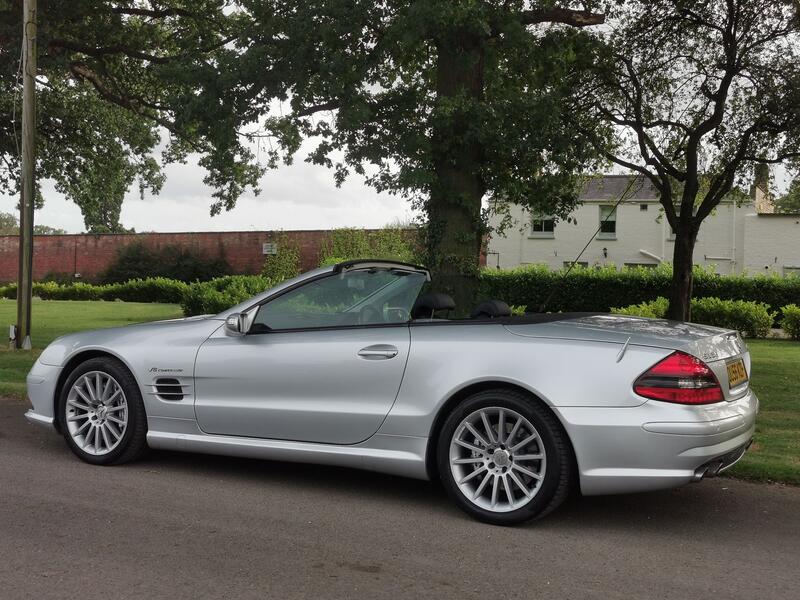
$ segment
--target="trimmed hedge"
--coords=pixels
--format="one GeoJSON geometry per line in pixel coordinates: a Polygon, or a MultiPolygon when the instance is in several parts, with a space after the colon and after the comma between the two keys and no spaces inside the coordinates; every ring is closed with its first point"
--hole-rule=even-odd
{"type": "MultiPolygon", "coordinates": [[[[179,281],[163,278],[149,278],[147,279],[136,279],[123,283],[96,285],[80,282],[65,285],[54,282],[37,282],[33,284],[33,295],[46,300],[102,300],[111,301],[116,300],[138,302],[181,303],[189,285],[179,281]]],[[[17,284],[13,283],[5,286],[0,286],[0,297],[16,299],[17,284]]]]}
{"type": "MultiPolygon", "coordinates": [[[[532,266],[506,270],[483,269],[480,276],[480,291],[483,298],[498,298],[520,310],[537,311],[544,300],[550,297],[545,310],[551,312],[609,312],[612,307],[649,304],[653,299],[668,296],[671,282],[671,267],[666,264],[653,269],[576,268],[565,277],[563,271],[553,271],[543,266],[532,266]]],[[[96,285],[85,283],[61,284],[54,282],[39,282],[34,284],[33,294],[44,299],[63,300],[118,300],[148,302],[181,303],[187,315],[217,313],[277,284],[277,280],[258,275],[236,275],[223,277],[206,282],[188,284],[165,278],[136,279],[123,283],[96,285]]],[[[758,276],[720,276],[699,268],[695,270],[694,299],[710,297],[726,300],[744,300],[764,303],[785,324],[784,307],[789,308],[791,315],[797,315],[791,307],[800,305],[800,277],[758,276]]],[[[16,284],[0,286],[0,297],[16,298],[16,284]]],[[[790,316],[788,321],[790,329],[800,317],[790,316]]]]}
{"type": "MultiPolygon", "coordinates": [[[[485,297],[501,299],[511,305],[526,305],[528,311],[537,312],[544,301],[549,297],[545,311],[559,312],[585,311],[607,312],[613,307],[627,306],[650,301],[658,297],[668,297],[671,286],[671,265],[666,264],[653,268],[628,268],[617,271],[613,266],[605,268],[575,268],[565,278],[564,271],[553,271],[545,266],[529,266],[506,270],[484,269],[481,274],[481,295],[485,297]]],[[[791,304],[800,304],[800,277],[783,277],[775,275],[719,275],[696,266],[694,274],[693,296],[697,298],[712,297],[727,300],[742,300],[763,302],[780,315],[781,307],[791,304]]]]}
{"type": "MultiPolygon", "coordinates": [[[[775,315],[765,303],[739,300],[724,300],[717,298],[696,298],[691,301],[692,317],[692,322],[719,327],[727,329],[738,330],[743,336],[760,338],[767,337],[775,315]]],[[[668,299],[660,297],[652,301],[621,308],[612,308],[611,313],[656,318],[664,318],[668,308],[668,299]]]]}
{"type": "Polygon", "coordinates": [[[783,330],[792,338],[796,340],[800,340],[800,306],[793,304],[785,306],[780,309],[783,315],[783,319],[781,323],[783,330]]]}

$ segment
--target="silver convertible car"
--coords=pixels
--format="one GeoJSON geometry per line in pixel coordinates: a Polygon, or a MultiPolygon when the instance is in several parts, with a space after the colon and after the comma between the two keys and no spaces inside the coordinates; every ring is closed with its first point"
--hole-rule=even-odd
{"type": "Polygon", "coordinates": [[[738,333],[707,326],[604,314],[532,314],[513,317],[503,301],[485,301],[466,319],[447,318],[454,305],[451,297],[430,291],[430,274],[422,267],[382,260],[347,261],[301,275],[219,314],[72,334],[59,338],[45,349],[28,375],[29,420],[59,430],[74,453],[89,464],[122,464],[153,448],[348,466],[423,479],[440,479],[449,496],[470,515],[494,524],[510,524],[545,515],[557,507],[572,489],[587,495],[648,491],[678,486],[715,475],[739,460],[751,442],[759,402],[749,386],[750,356],[738,333]]]}

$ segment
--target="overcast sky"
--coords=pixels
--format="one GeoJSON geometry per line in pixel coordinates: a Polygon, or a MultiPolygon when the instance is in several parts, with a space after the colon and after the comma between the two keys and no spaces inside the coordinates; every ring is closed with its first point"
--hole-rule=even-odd
{"type": "MultiPolygon", "coordinates": [[[[336,227],[379,227],[398,220],[409,221],[413,215],[409,203],[404,199],[387,194],[379,194],[362,183],[358,176],[353,176],[339,188],[334,185],[333,172],[324,167],[308,164],[303,161],[305,154],[301,151],[296,155],[295,164],[267,172],[261,182],[261,192],[258,196],[248,193],[242,196],[233,210],[211,217],[209,211],[212,190],[201,183],[206,171],[192,163],[166,166],[166,182],[159,195],[147,194],[143,201],[138,194],[138,186],[134,186],[124,201],[120,220],[125,227],[133,227],[137,232],[152,231],[213,231],[297,229],[326,229],[336,227]]],[[[70,234],[85,231],[82,215],[77,205],[55,192],[52,182],[46,181],[42,185],[45,205],[35,216],[35,223],[66,229],[70,234]]],[[[18,199],[0,195],[0,212],[16,212],[18,199]]]]}

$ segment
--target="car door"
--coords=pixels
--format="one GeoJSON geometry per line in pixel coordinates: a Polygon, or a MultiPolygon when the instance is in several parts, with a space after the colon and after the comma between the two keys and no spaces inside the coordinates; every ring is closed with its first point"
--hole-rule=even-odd
{"type": "Polygon", "coordinates": [[[212,434],[353,445],[364,440],[377,431],[395,400],[401,383],[410,347],[408,316],[412,304],[424,282],[422,274],[375,268],[328,275],[286,292],[258,307],[247,335],[231,335],[223,326],[199,348],[195,369],[195,414],[202,431],[212,434]]]}

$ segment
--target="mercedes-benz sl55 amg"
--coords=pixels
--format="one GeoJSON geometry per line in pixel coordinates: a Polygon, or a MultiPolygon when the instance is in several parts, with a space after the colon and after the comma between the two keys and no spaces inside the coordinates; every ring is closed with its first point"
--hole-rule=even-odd
{"type": "Polygon", "coordinates": [[[605,314],[535,314],[512,316],[505,302],[483,301],[468,318],[448,318],[455,304],[449,296],[431,291],[430,273],[422,267],[382,260],[360,260],[318,269],[283,283],[219,314],[72,334],[57,339],[44,350],[28,375],[29,420],[58,430],[77,457],[97,465],[122,464],[153,448],[348,466],[423,479],[440,479],[449,496],[470,515],[491,523],[510,524],[545,515],[559,505],[571,489],[588,495],[646,491],[675,487],[719,473],[741,458],[753,437],[758,401],[749,384],[750,356],[738,332],[693,324],[605,314]]]}

